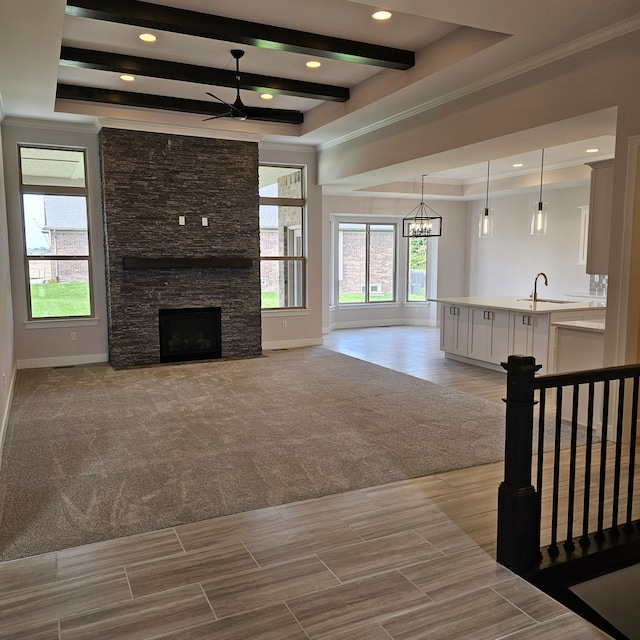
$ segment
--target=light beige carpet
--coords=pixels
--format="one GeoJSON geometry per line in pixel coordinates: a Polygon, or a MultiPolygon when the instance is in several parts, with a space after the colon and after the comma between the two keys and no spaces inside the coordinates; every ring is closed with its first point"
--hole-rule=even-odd
{"type": "Polygon", "coordinates": [[[174,365],[115,371],[108,364],[20,371],[11,411],[0,478],[0,559],[4,560],[204,519],[499,460],[504,450],[504,407],[319,347],[267,353],[264,358],[174,365]]]}

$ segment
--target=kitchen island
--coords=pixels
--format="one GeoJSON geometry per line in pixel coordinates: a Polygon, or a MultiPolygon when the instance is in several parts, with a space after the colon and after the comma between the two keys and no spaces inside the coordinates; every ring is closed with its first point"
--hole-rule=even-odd
{"type": "Polygon", "coordinates": [[[604,321],[606,310],[604,305],[591,301],[552,300],[540,297],[535,303],[531,298],[522,298],[503,296],[481,296],[473,297],[435,298],[430,300],[440,304],[440,347],[447,357],[502,371],[500,363],[505,361],[510,354],[532,355],[541,366],[540,373],[551,373],[556,371],[556,339],[557,323],[576,321],[604,321]]]}

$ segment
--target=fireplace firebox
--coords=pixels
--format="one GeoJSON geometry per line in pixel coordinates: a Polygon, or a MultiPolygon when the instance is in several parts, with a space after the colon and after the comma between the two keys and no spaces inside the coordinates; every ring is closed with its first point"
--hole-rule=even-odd
{"type": "Polygon", "coordinates": [[[222,354],[221,319],[221,307],[205,307],[199,308],[159,309],[160,357],[160,362],[180,362],[220,358],[222,354]]]}

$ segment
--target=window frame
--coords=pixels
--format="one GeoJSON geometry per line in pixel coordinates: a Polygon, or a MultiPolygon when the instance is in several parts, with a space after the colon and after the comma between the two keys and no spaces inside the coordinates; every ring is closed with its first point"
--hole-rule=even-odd
{"type": "Polygon", "coordinates": [[[425,242],[425,271],[424,300],[410,300],[411,290],[411,242],[416,238],[408,237],[406,247],[406,263],[405,267],[406,271],[405,302],[409,304],[427,304],[429,301],[429,279],[431,252],[429,240],[432,238],[422,238],[425,242]]]}
{"type": "Polygon", "coordinates": [[[341,272],[341,263],[343,255],[342,246],[342,225],[361,225],[365,227],[364,233],[366,238],[365,253],[365,282],[364,301],[352,302],[340,302],[340,279],[339,274],[336,280],[337,289],[336,294],[337,298],[336,302],[338,307],[348,307],[371,305],[397,304],[399,299],[398,292],[398,256],[399,246],[398,223],[394,221],[373,220],[369,219],[343,219],[337,220],[337,266],[336,264],[337,274],[341,272]],[[389,227],[393,228],[393,252],[391,281],[393,285],[393,294],[390,300],[371,300],[371,246],[370,242],[371,232],[371,226],[389,227]]]}
{"type": "MultiPolygon", "coordinates": [[[[302,165],[260,162],[258,167],[273,167],[300,171],[301,198],[259,196],[259,206],[292,207],[300,208],[300,218],[301,254],[289,256],[278,255],[274,256],[266,256],[260,255],[260,265],[270,262],[281,263],[297,263],[298,266],[293,268],[293,272],[299,271],[302,275],[300,286],[301,305],[290,306],[261,307],[261,312],[276,312],[304,310],[308,308],[307,287],[308,276],[307,271],[307,237],[306,232],[307,226],[306,222],[307,214],[306,187],[306,167],[302,165]]],[[[263,227],[259,227],[260,233],[263,227]]]]}
{"type": "Polygon", "coordinates": [[[95,299],[93,281],[90,194],[87,154],[87,149],[80,147],[70,147],[54,145],[42,145],[25,143],[17,145],[17,152],[20,200],[22,248],[25,285],[27,316],[27,322],[43,322],[73,320],[95,320],[95,299]],[[84,197],[87,222],[87,251],[86,255],[62,254],[53,256],[49,255],[30,255],[28,251],[26,232],[25,207],[25,195],[84,197]],[[30,270],[30,262],[61,261],[79,261],[86,262],[89,299],[89,314],[79,315],[33,316],[30,270]],[[49,151],[68,151],[82,153],[84,175],[84,186],[25,184],[23,174],[23,149],[35,149],[49,151]]]}

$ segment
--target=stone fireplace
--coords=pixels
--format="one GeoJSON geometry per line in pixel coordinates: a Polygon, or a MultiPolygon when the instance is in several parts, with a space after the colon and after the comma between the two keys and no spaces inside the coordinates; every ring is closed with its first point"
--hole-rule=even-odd
{"type": "Polygon", "coordinates": [[[161,354],[160,310],[194,310],[219,309],[219,347],[201,357],[230,358],[255,357],[261,355],[261,333],[257,145],[253,143],[111,129],[101,131],[101,154],[103,177],[105,242],[107,265],[109,359],[112,366],[119,368],[174,361],[161,354]]]}

